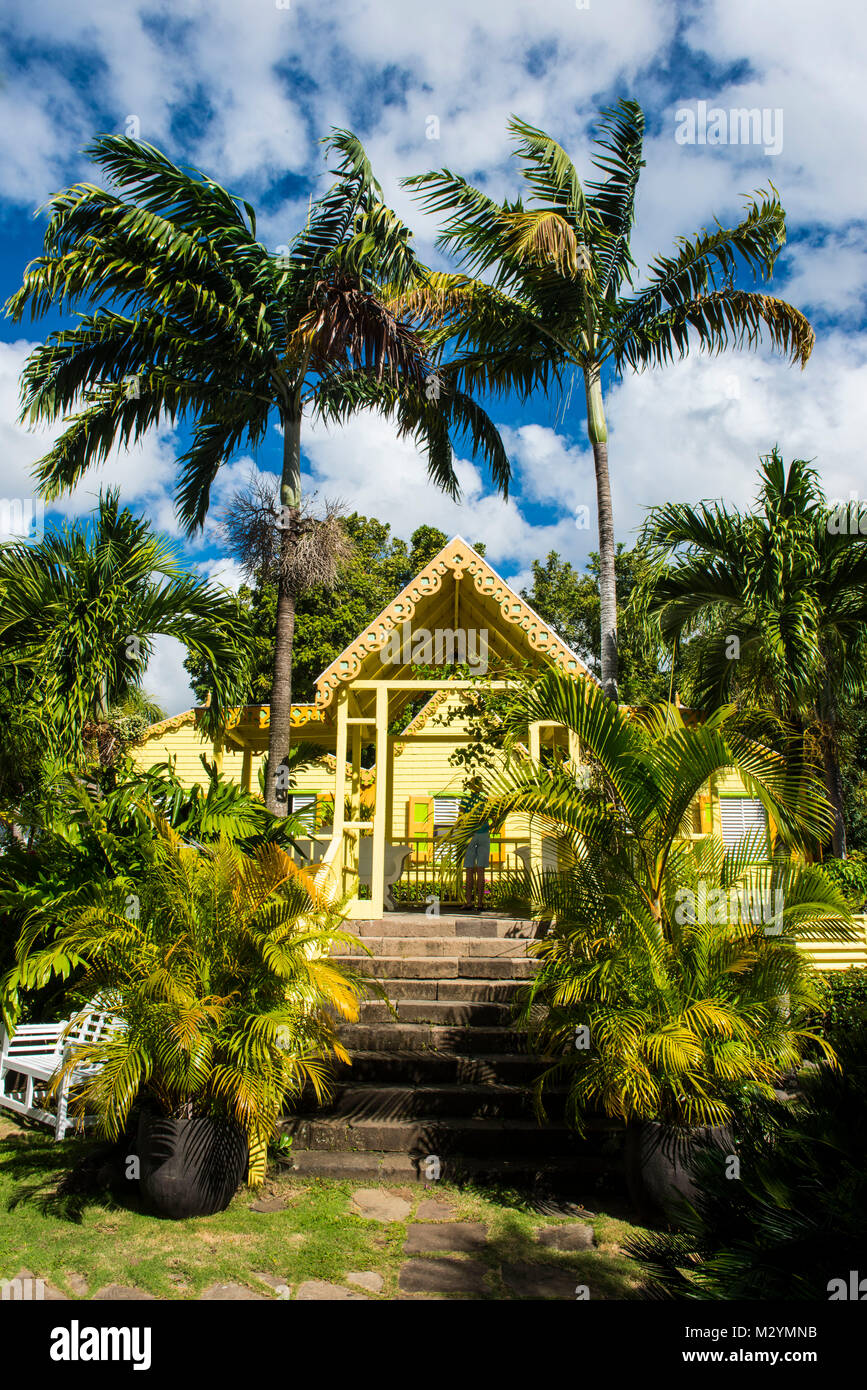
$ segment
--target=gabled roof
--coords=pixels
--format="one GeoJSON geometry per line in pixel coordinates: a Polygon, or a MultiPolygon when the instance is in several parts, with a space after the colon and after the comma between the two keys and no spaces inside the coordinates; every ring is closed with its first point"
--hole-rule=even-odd
{"type": "Polygon", "coordinates": [[[463,621],[452,626],[469,626],[468,617],[490,623],[503,644],[516,658],[551,664],[570,676],[594,678],[585,663],[557,634],[460,535],[454,536],[441,550],[326,669],[316,681],[316,704],[322,708],[331,704],[336,690],[358,678],[376,676],[381,666],[378,655],[389,641],[390,634],[401,629],[403,624],[415,622],[416,629],[442,627],[449,618],[451,595],[463,611],[463,621]]]}
{"type": "Polygon", "coordinates": [[[142,743],[159,736],[173,732],[187,725],[195,724],[197,711],[194,707],[176,715],[162,720],[149,726],[143,733],[137,742],[142,743]]]}
{"type": "MultiPolygon", "coordinates": [[[[495,653],[515,660],[552,665],[568,675],[596,680],[584,662],[464,538],[457,534],[317,678],[315,703],[291,705],[293,727],[332,725],[334,692],[357,678],[377,678],[383,666],[379,655],[391,636],[409,622],[417,629],[488,627],[492,634],[495,653]]],[[[243,745],[249,738],[258,743],[269,724],[269,706],[260,704],[241,707],[228,712],[225,732],[229,741],[243,745]]],[[[142,743],[195,722],[203,711],[200,706],[151,726],[142,736],[142,743]]],[[[403,731],[409,734],[419,731],[449,693],[441,690],[430,699],[403,731]]],[[[395,698],[393,712],[410,698],[408,691],[403,700],[395,698]]],[[[394,667],[392,674],[398,678],[401,671],[394,667]]]]}

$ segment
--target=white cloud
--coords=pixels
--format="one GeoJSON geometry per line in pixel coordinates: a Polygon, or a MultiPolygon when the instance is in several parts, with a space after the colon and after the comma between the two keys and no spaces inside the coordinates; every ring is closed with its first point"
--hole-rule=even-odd
{"type": "Polygon", "coordinates": [[[242,584],[248,583],[242,568],[237,562],[227,557],[222,556],[217,558],[195,562],[193,568],[200,573],[202,577],[217,585],[236,593],[242,584]]]}
{"type": "Polygon", "coordinates": [[[641,522],[646,506],[671,500],[688,502],[721,497],[738,506],[748,506],[754,496],[759,458],[777,444],[787,462],[796,457],[814,460],[828,496],[847,496],[852,488],[863,487],[863,401],[867,392],[867,334],[847,336],[837,332],[822,336],[805,371],[751,353],[731,353],[710,360],[697,354],[664,370],[629,376],[609,394],[610,464],[617,532],[624,540],[641,522]]]}
{"type": "Polygon", "coordinates": [[[553,516],[550,524],[532,525],[513,497],[507,501],[486,490],[482,474],[470,460],[455,461],[464,500],[456,503],[427,481],[425,463],[410,441],[398,439],[391,424],[373,415],[360,415],[339,431],[318,424],[308,426],[302,438],[303,453],[313,467],[304,485],[324,498],[340,498],[348,509],[391,520],[395,533],[406,538],[422,523],[438,527],[450,536],[459,533],[468,541],[484,540],[491,562],[508,578],[552,547],[574,558],[586,554],[586,533],[578,533],[571,517],[553,516]]]}
{"type": "Polygon", "coordinates": [[[836,319],[857,322],[863,313],[867,302],[867,240],[862,229],[851,228],[844,233],[823,238],[821,242],[805,241],[792,246],[787,254],[788,272],[783,291],[785,298],[809,314],[818,312],[836,319]]]}
{"type": "MultiPolygon", "coordinates": [[[[863,494],[863,401],[867,393],[867,333],[855,335],[834,332],[821,336],[805,371],[787,366],[774,358],[750,353],[730,353],[711,359],[697,354],[662,370],[628,375],[608,392],[607,409],[610,430],[609,461],[617,538],[631,544],[648,506],[668,502],[723,498],[733,505],[748,508],[754,496],[759,459],[777,444],[787,463],[796,457],[814,461],[829,499],[863,494]]],[[[591,526],[586,548],[596,548],[595,483],[591,452],[578,419],[579,438],[533,423],[503,432],[517,467],[523,495],[551,509],[560,536],[567,534],[563,511],[574,517],[582,505],[590,506],[591,526]]],[[[537,528],[536,554],[543,554],[543,533],[537,528]]]]}
{"type": "MultiPolygon", "coordinates": [[[[92,511],[101,488],[119,487],[123,501],[134,501],[145,506],[150,519],[157,528],[175,535],[180,534],[172,499],[176,468],[176,446],[171,430],[160,429],[148,433],[140,444],[127,450],[120,448],[112,451],[103,467],[90,471],[74,490],[51,503],[51,509],[70,519],[92,511]]],[[[30,430],[17,423],[19,377],[28,353],[37,344],[24,340],[0,344],[0,495],[10,498],[33,498],[35,491],[33,466],[49,448],[63,426],[30,430]]]]}
{"type": "Polygon", "coordinates": [[[168,718],[197,704],[190,682],[189,675],[183,664],[187,656],[187,650],[181,642],[170,636],[159,636],[154,639],[154,648],[144,676],[143,688],[156,700],[168,718]]]}
{"type": "Polygon", "coordinates": [[[558,509],[576,514],[579,508],[592,504],[595,512],[595,478],[592,457],[587,446],[570,442],[567,437],[551,427],[528,423],[515,429],[509,428],[502,430],[504,442],[512,458],[518,461],[521,495],[531,501],[558,505],[558,509]]]}

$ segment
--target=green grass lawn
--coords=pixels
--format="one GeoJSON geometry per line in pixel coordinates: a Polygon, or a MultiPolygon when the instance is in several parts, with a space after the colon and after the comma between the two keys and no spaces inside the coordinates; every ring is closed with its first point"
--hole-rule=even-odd
{"type": "Polygon", "coordinates": [[[597,1244],[593,1250],[563,1254],[537,1245],[535,1233],[564,1219],[534,1211],[518,1195],[456,1187],[443,1183],[392,1188],[412,1204],[406,1219],[385,1224],[351,1213],[352,1191],[371,1184],[298,1179],[276,1173],[259,1195],[243,1189],[222,1214],[179,1222],[158,1219],[141,1211],[136,1200],[64,1192],[62,1184],[73,1163],[91,1147],[78,1139],[55,1145],[47,1132],[13,1125],[4,1117],[0,1121],[0,1278],[10,1278],[24,1268],[72,1297],[87,1297],[109,1284],[131,1286],[164,1299],[194,1299],[213,1283],[238,1283],[270,1297],[280,1297],[255,1276],[266,1273],[293,1288],[310,1279],[344,1284],[350,1272],[376,1272],[384,1281],[380,1298],[395,1299],[408,1226],[421,1200],[434,1197],[452,1202],[458,1219],[485,1223],[489,1241],[477,1258],[488,1266],[489,1298],[512,1298],[500,1275],[503,1264],[537,1264],[567,1270],[589,1288],[591,1299],[641,1298],[641,1272],[619,1247],[637,1228],[598,1212],[574,1219],[593,1225],[597,1244]],[[284,1210],[256,1214],[249,1207],[261,1195],[286,1199],[284,1210]]]}

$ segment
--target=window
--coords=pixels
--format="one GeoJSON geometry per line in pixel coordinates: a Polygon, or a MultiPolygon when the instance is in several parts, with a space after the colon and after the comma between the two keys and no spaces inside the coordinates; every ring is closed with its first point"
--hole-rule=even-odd
{"type": "Polygon", "coordinates": [[[727,847],[735,847],[746,835],[767,834],[767,816],[764,808],[759,800],[755,799],[731,797],[721,797],[720,802],[722,837],[727,847]]]}
{"type": "Polygon", "coordinates": [[[459,809],[459,798],[434,798],[434,805],[433,822],[435,830],[440,827],[448,827],[454,825],[458,819],[459,809]]]}
{"type": "Polygon", "coordinates": [[[291,814],[298,815],[311,832],[314,828],[316,805],[316,793],[302,794],[292,793],[288,799],[288,809],[291,814]]]}

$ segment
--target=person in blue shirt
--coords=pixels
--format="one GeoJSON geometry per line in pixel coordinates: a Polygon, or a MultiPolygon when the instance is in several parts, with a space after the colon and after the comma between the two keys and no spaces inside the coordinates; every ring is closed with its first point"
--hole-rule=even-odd
{"type": "MultiPolygon", "coordinates": [[[[489,864],[491,829],[490,824],[487,820],[477,826],[464,855],[464,866],[466,873],[466,908],[482,912],[484,903],[485,871],[489,864]]],[[[467,782],[460,803],[460,812],[462,816],[469,814],[475,807],[485,800],[481,778],[475,777],[467,782]]]]}

